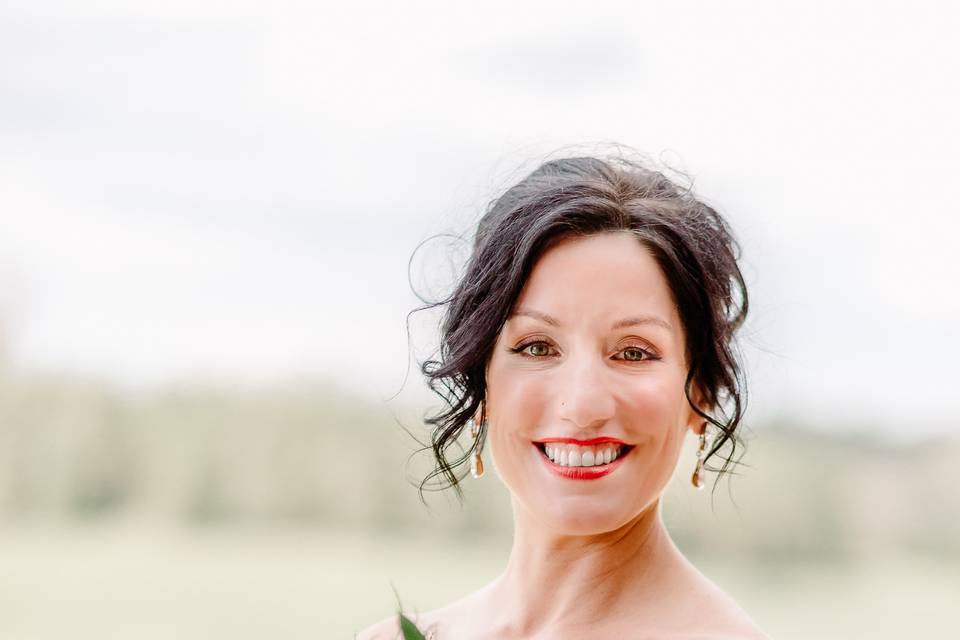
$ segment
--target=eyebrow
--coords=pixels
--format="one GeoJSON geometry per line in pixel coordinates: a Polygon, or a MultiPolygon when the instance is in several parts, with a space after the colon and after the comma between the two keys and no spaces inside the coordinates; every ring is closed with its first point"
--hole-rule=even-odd
{"type": "MultiPolygon", "coordinates": [[[[611,330],[615,330],[628,327],[640,325],[651,324],[661,326],[669,331],[673,330],[672,324],[658,316],[652,315],[640,315],[625,318],[617,321],[611,326],[611,330]]],[[[536,310],[523,308],[515,310],[510,317],[518,316],[525,316],[538,319],[552,326],[558,327],[562,325],[557,319],[545,313],[536,310]]]]}

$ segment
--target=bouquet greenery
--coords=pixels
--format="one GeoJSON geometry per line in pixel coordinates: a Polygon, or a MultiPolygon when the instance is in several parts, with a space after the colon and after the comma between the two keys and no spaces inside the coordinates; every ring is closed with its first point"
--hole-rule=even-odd
{"type": "Polygon", "coordinates": [[[397,600],[397,611],[399,623],[403,636],[404,640],[427,640],[422,631],[407,617],[402,612],[403,608],[401,604],[400,599],[395,587],[391,581],[391,585],[397,600]]]}

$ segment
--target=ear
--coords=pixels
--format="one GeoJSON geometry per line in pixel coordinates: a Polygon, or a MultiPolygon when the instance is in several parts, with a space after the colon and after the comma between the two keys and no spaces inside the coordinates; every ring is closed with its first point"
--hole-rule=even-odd
{"type": "Polygon", "coordinates": [[[482,423],[483,419],[487,417],[485,411],[485,402],[481,401],[474,415],[473,414],[473,419],[478,426],[482,423]]]}
{"type": "MultiPolygon", "coordinates": [[[[707,421],[695,411],[688,403],[687,409],[688,411],[688,417],[687,426],[693,434],[698,436],[706,430],[707,421]]],[[[705,400],[705,396],[698,385],[694,384],[691,390],[691,399],[701,412],[707,413],[707,404],[705,400]]]]}

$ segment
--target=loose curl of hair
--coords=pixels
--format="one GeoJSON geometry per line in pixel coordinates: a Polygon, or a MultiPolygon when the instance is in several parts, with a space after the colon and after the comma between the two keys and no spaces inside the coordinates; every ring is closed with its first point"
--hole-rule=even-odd
{"type": "Polygon", "coordinates": [[[431,479],[441,476],[441,481],[430,486],[438,490],[453,487],[460,502],[464,497],[459,483],[466,475],[465,461],[485,443],[486,367],[497,339],[536,261],[552,243],[563,238],[619,231],[631,232],[653,254],[671,289],[685,333],[688,370],[684,387],[686,398],[697,414],[719,430],[705,457],[705,468],[721,475],[740,462],[733,456],[744,443],[737,430],[746,407],[746,382],[734,337],[749,310],[746,286],[737,262],[742,251],[721,215],[660,172],[637,160],[618,157],[571,157],[547,161],[492,202],[478,224],[466,271],[448,298],[417,308],[414,312],[445,305],[438,358],[419,363],[429,387],[445,402],[443,410],[424,419],[431,428],[431,445],[436,467],[419,485],[420,497],[431,479]],[[448,461],[447,452],[457,441],[470,418],[480,415],[480,434],[460,457],[448,461]],[[708,412],[702,411],[690,396],[697,388],[708,412]],[[716,455],[724,461],[718,469],[708,463],[716,455]]]}

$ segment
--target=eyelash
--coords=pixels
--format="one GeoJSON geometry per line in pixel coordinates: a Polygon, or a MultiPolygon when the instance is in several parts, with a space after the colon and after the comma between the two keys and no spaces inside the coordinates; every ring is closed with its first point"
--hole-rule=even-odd
{"type": "MultiPolygon", "coordinates": [[[[542,359],[550,356],[535,356],[530,354],[524,353],[527,348],[534,345],[542,344],[551,347],[550,343],[542,340],[535,340],[526,343],[514,348],[508,350],[527,358],[542,359]]],[[[639,360],[628,360],[624,359],[625,362],[643,362],[661,359],[649,349],[633,345],[622,348],[621,352],[629,350],[637,350],[644,354],[645,357],[639,360]]]]}

